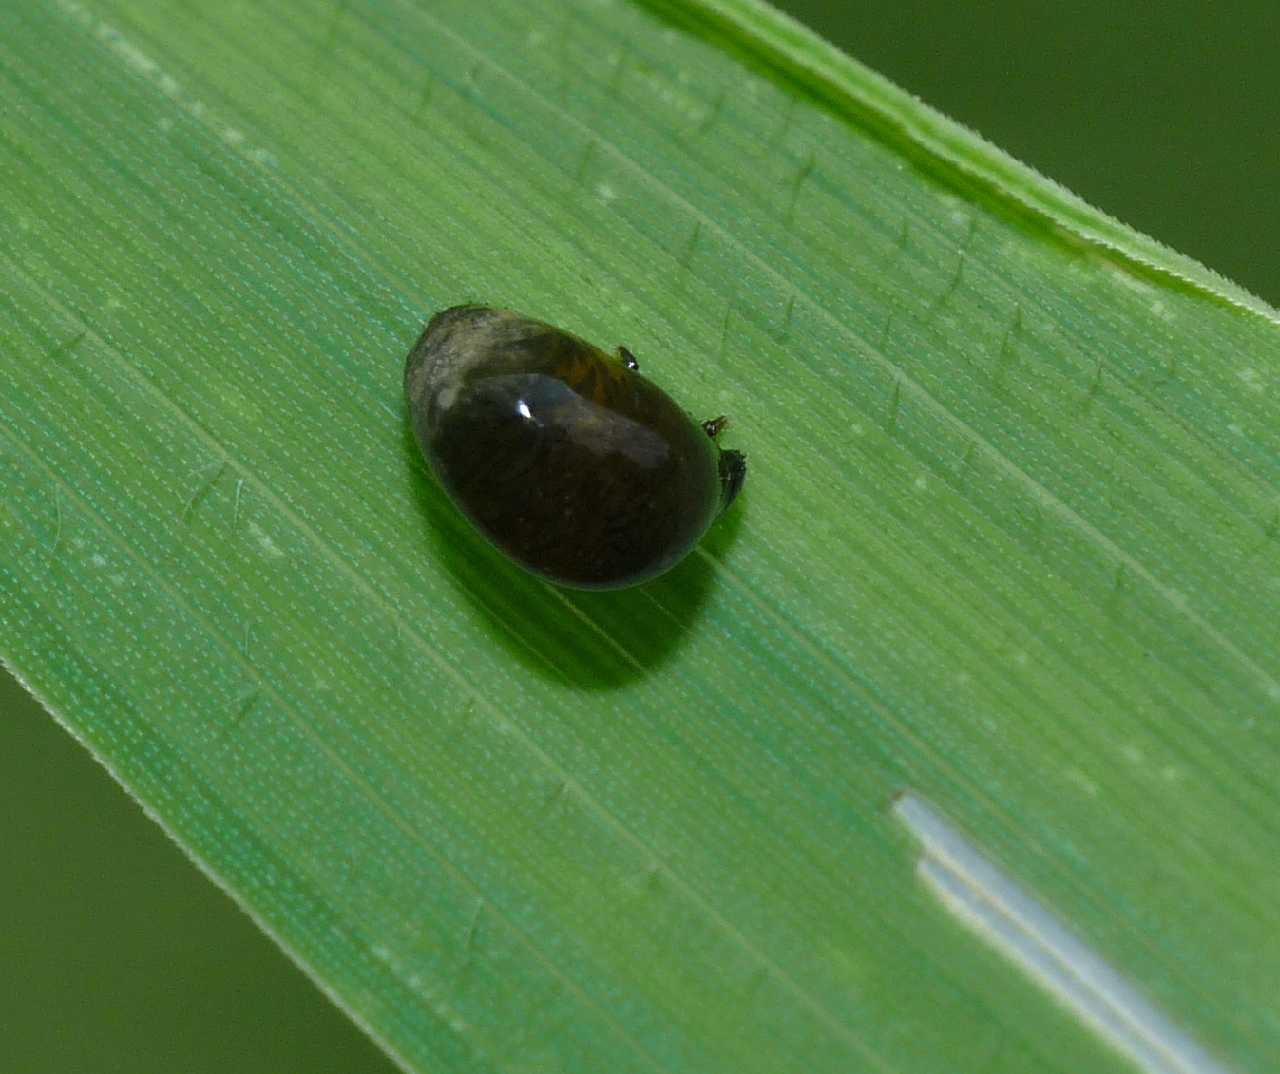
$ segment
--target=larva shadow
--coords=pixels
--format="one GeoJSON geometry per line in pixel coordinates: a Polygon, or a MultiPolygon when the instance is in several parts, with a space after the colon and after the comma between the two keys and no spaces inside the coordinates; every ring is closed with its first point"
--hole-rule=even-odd
{"type": "Polygon", "coordinates": [[[732,542],[743,516],[741,503],[713,528],[703,543],[713,556],[693,553],[662,576],[636,588],[608,591],[582,591],[556,587],[525,571],[494,548],[455,507],[428,470],[408,427],[401,443],[421,521],[422,551],[459,592],[478,629],[525,669],[553,682],[589,690],[615,689],[643,678],[672,659],[699,620],[715,579],[714,558],[732,542]]]}

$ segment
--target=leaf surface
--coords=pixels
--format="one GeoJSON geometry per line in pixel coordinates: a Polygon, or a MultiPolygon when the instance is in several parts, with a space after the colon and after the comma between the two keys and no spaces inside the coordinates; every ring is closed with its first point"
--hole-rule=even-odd
{"type": "Polygon", "coordinates": [[[0,656],[219,882],[406,1068],[424,1071],[1065,1071],[1123,1069],[1122,1062],[948,915],[913,875],[917,849],[888,810],[903,789],[923,794],[1213,1051],[1252,1070],[1280,1048],[1280,875],[1275,870],[1280,692],[1280,330],[1269,306],[1093,211],[758,4],[309,2],[191,6],[168,0],[23,1],[0,11],[4,247],[0,273],[0,656]],[[523,575],[477,539],[428,480],[407,431],[400,385],[402,358],[431,311],[469,299],[512,307],[639,356],[644,371],[699,417],[725,412],[752,468],[742,500],[687,562],[649,587],[609,595],[562,592],[523,575]]]}

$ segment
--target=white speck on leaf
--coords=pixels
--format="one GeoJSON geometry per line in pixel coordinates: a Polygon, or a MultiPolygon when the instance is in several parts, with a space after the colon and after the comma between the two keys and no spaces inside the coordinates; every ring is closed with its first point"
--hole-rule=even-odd
{"type": "Polygon", "coordinates": [[[248,527],[249,533],[257,542],[262,551],[267,555],[273,558],[284,556],[283,552],[268,533],[256,522],[251,522],[248,527]]]}
{"type": "Polygon", "coordinates": [[[1256,392],[1263,392],[1266,386],[1265,381],[1259,371],[1251,367],[1247,367],[1237,371],[1237,376],[1245,385],[1250,390],[1256,392]]]}
{"type": "Polygon", "coordinates": [[[1083,772],[1078,769],[1072,768],[1066,770],[1064,774],[1066,779],[1075,785],[1091,798],[1097,797],[1098,791],[1097,784],[1083,772]]]}

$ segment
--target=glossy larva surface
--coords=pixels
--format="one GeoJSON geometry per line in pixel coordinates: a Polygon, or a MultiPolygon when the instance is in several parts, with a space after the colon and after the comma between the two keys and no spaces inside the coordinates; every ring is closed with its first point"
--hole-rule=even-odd
{"type": "Polygon", "coordinates": [[[405,387],[415,437],[430,468],[455,504],[493,544],[527,569],[559,584],[582,588],[618,588],[650,580],[682,559],[736,495],[746,472],[739,453],[720,450],[714,439],[724,421],[697,423],[655,385],[639,374],[625,349],[615,357],[569,333],[513,312],[480,306],[459,306],[435,314],[410,352],[405,368],[405,387]]]}

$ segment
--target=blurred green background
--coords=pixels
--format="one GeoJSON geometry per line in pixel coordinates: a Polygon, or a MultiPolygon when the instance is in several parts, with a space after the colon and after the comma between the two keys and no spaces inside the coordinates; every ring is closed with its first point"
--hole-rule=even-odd
{"type": "MultiPolygon", "coordinates": [[[[10,679],[0,673],[0,995],[0,1069],[13,1074],[79,1072],[388,1072],[394,1069],[175,847],[89,756],[10,679]]],[[[1280,6],[1273,1],[1119,0],[995,0],[972,6],[946,0],[792,0],[780,5],[855,56],[1113,215],[1216,268],[1274,303],[1280,300],[1276,194],[1280,133],[1274,118],[1280,83],[1273,47],[1280,38],[1280,6]]]]}

